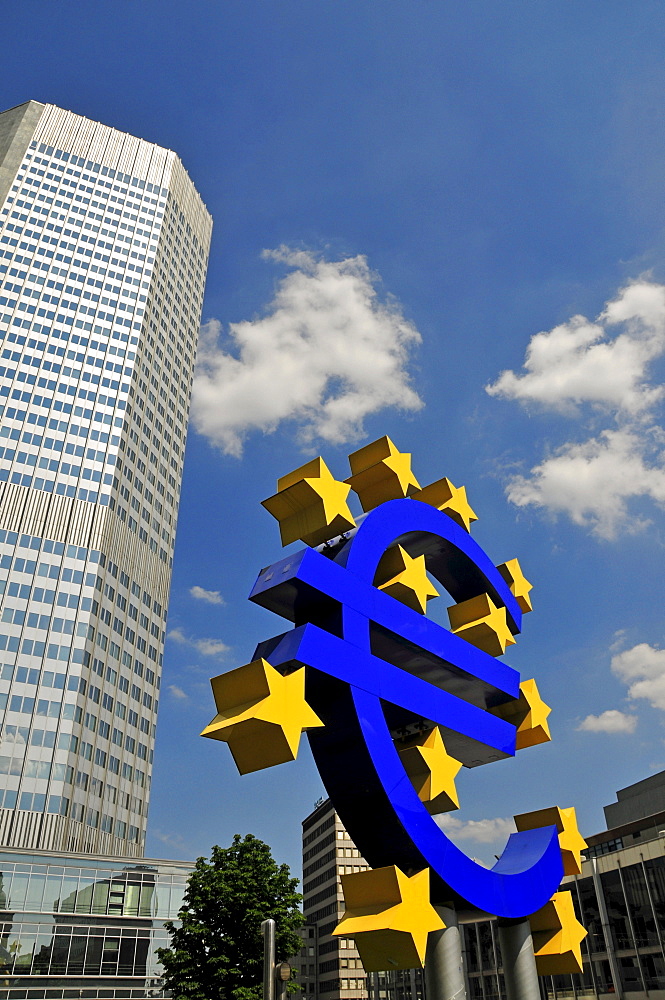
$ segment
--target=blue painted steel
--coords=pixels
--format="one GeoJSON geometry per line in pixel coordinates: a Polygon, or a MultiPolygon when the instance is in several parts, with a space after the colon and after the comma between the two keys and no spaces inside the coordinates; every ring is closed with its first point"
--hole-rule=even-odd
{"type": "Polygon", "coordinates": [[[509,723],[361,649],[350,650],[347,642],[309,623],[285,634],[266,657],[274,667],[283,668],[291,664],[306,664],[388,703],[392,704],[466,738],[469,747],[465,755],[471,767],[482,754],[489,761],[515,754],[515,727],[509,723]]]}
{"type": "MultiPolygon", "coordinates": [[[[367,619],[399,636],[402,640],[418,648],[422,661],[426,660],[428,672],[440,660],[449,665],[465,684],[463,696],[477,704],[480,689],[493,692],[492,705],[518,696],[520,679],[517,671],[374,587],[371,581],[367,582],[316,550],[306,549],[262,571],[249,595],[251,600],[294,622],[304,603],[309,609],[327,597],[341,606],[356,610],[367,619]]],[[[446,516],[452,527],[457,526],[446,516]]],[[[359,535],[352,540],[354,546],[359,535]]]]}
{"type": "Polygon", "coordinates": [[[519,694],[519,673],[383,593],[372,584],[383,552],[397,541],[413,556],[424,553],[428,569],[458,602],[487,591],[497,605],[505,606],[510,627],[517,633],[521,624],[521,611],[503,578],[477,543],[447,515],[417,500],[393,500],[371,511],[348,539],[319,551],[307,549],[262,570],[250,598],[297,624],[295,630],[259,645],[256,652],[284,671],[297,664],[307,665],[307,700],[326,725],[308,733],[314,757],[331,799],[359,849],[373,867],[396,863],[403,871],[432,868],[434,901],[463,903],[501,917],[522,917],[542,907],[556,890],[564,874],[556,826],[513,834],[497,864],[490,871],[472,860],[450,841],[419,799],[401,763],[391,732],[422,722],[440,725],[448,751],[469,767],[515,754],[515,728],[489,711],[519,694]]]}

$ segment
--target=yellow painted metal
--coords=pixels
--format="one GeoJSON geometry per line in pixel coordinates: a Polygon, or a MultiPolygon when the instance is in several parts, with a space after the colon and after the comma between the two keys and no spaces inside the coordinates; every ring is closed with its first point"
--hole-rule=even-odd
{"type": "Polygon", "coordinates": [[[561,850],[565,875],[572,875],[581,874],[581,853],[588,845],[578,830],[575,807],[564,808],[555,806],[515,816],[515,822],[518,831],[529,830],[545,826],[556,825],[559,835],[559,843],[561,850]]]}
{"type": "Polygon", "coordinates": [[[496,567],[508,584],[510,589],[523,613],[531,612],[532,608],[530,593],[534,586],[525,578],[520,566],[518,559],[515,558],[496,567]]]}
{"type": "Polygon", "coordinates": [[[581,944],[588,932],[576,918],[571,893],[565,891],[556,893],[544,907],[529,917],[532,934],[538,975],[554,975],[572,973],[580,973],[582,969],[581,944]]]}
{"type": "Polygon", "coordinates": [[[350,455],[349,459],[352,475],[346,481],[357,494],[364,511],[369,511],[387,500],[408,497],[421,489],[411,469],[411,453],[400,453],[389,437],[385,436],[350,455]]]}
{"type": "Polygon", "coordinates": [[[278,480],[278,492],[261,503],[279,522],[282,546],[300,539],[313,547],[355,527],[355,520],[347,502],[350,486],[335,480],[322,458],[318,457],[278,480]]]}
{"type": "Polygon", "coordinates": [[[334,931],[335,936],[353,937],[366,971],[380,971],[390,969],[405,969],[423,966],[429,932],[443,929],[445,925],[430,902],[430,872],[428,868],[410,877],[394,866],[341,876],[346,908],[344,916],[334,931]]]}
{"type": "Polygon", "coordinates": [[[460,762],[449,755],[445,747],[439,728],[435,728],[412,739],[396,743],[400,758],[421,800],[432,814],[449,811],[459,808],[459,801],[455,785],[455,779],[462,766],[460,762]]]}
{"type": "Polygon", "coordinates": [[[429,504],[444,512],[469,533],[471,524],[479,519],[468,502],[465,486],[455,487],[449,479],[443,478],[425,487],[419,492],[413,494],[413,498],[429,504]]]}
{"type": "Polygon", "coordinates": [[[427,601],[438,596],[439,593],[430,581],[427,575],[424,555],[412,558],[400,545],[392,547],[385,552],[380,562],[374,582],[381,589],[396,599],[422,614],[426,613],[427,601]]]}
{"type": "Polygon", "coordinates": [[[211,679],[211,683],[218,714],[200,735],[227,742],[240,773],[244,774],[293,760],[297,755],[301,735],[304,730],[324,725],[305,700],[305,669],[301,668],[284,677],[264,659],[259,659],[211,679]]]}
{"type": "Polygon", "coordinates": [[[482,594],[449,608],[448,613],[452,631],[469,642],[493,656],[498,656],[504,653],[507,645],[515,644],[515,640],[507,624],[506,609],[495,605],[488,594],[482,594]]]}
{"type": "Polygon", "coordinates": [[[551,735],[547,719],[551,712],[551,708],[542,700],[535,679],[528,679],[520,683],[520,694],[519,698],[492,709],[492,713],[514,724],[517,728],[516,741],[516,750],[523,749],[550,741],[551,735]]]}

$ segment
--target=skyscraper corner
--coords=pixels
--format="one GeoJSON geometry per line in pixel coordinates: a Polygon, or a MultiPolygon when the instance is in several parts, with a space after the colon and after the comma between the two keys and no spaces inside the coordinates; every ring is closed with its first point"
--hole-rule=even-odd
{"type": "Polygon", "coordinates": [[[171,570],[192,380],[212,225],[210,216],[176,153],[52,105],[30,101],[0,114],[0,712],[0,844],[8,847],[140,857],[143,852],[171,570]]]}

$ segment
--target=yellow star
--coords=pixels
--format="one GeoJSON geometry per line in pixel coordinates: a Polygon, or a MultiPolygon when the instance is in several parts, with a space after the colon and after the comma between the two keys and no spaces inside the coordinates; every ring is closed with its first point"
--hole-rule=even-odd
{"type": "Polygon", "coordinates": [[[430,582],[426,572],[425,557],[421,556],[412,559],[401,546],[397,545],[386,551],[380,563],[375,580],[382,581],[375,584],[382,590],[421,614],[425,614],[427,601],[438,596],[438,592],[430,582]]]}
{"type": "Polygon", "coordinates": [[[514,644],[515,640],[507,624],[505,607],[496,607],[489,595],[483,594],[448,608],[448,612],[452,632],[493,656],[498,656],[503,654],[507,645],[514,644]]]}
{"type": "Polygon", "coordinates": [[[529,917],[533,938],[533,943],[538,975],[553,975],[582,972],[581,944],[588,932],[576,918],[571,893],[567,891],[555,893],[551,900],[540,910],[529,917]]]}
{"type": "Polygon", "coordinates": [[[550,807],[524,814],[515,817],[516,826],[518,831],[535,829],[543,826],[556,825],[559,835],[559,844],[561,851],[565,875],[572,875],[581,874],[582,857],[581,853],[588,845],[579,832],[577,824],[575,808],[550,807]]]}
{"type": "Polygon", "coordinates": [[[414,499],[427,503],[444,512],[469,533],[471,523],[478,520],[477,516],[469,504],[467,498],[465,486],[457,488],[446,477],[423,488],[419,493],[413,494],[414,499]]]}
{"type": "Polygon", "coordinates": [[[540,696],[535,679],[529,679],[521,682],[519,698],[499,706],[492,710],[493,714],[510,722],[517,727],[516,744],[517,750],[541,744],[552,740],[547,719],[552,709],[545,703],[540,696]]]}
{"type": "Polygon", "coordinates": [[[423,966],[429,931],[442,930],[445,925],[430,902],[430,872],[427,868],[409,878],[398,867],[393,866],[341,876],[345,900],[346,914],[332,933],[338,936],[353,937],[366,972],[390,969],[406,969],[423,966]]]}
{"type": "Polygon", "coordinates": [[[211,682],[218,714],[200,735],[227,742],[240,773],[244,774],[296,759],[301,734],[304,730],[324,725],[305,700],[305,670],[301,668],[284,677],[264,659],[259,659],[214,678],[211,682]]]}
{"type": "Polygon", "coordinates": [[[334,479],[322,458],[318,457],[278,480],[278,492],[261,503],[279,521],[282,544],[286,545],[298,539],[312,546],[318,545],[356,526],[355,521],[346,501],[351,487],[334,479]]]}
{"type": "Polygon", "coordinates": [[[497,567],[498,571],[509,585],[511,591],[522,611],[526,613],[532,610],[532,605],[529,592],[533,589],[533,585],[525,578],[520,566],[518,559],[515,558],[502,564],[497,567]]]}
{"type": "Polygon", "coordinates": [[[459,802],[454,780],[462,765],[447,753],[439,728],[435,727],[428,732],[411,739],[396,744],[402,763],[420,798],[430,813],[435,814],[459,808],[459,802]]]}
{"type": "Polygon", "coordinates": [[[364,511],[369,511],[387,500],[409,496],[421,488],[411,470],[411,454],[399,452],[391,440],[385,436],[355,452],[349,456],[352,474],[346,481],[358,495],[364,511]]]}

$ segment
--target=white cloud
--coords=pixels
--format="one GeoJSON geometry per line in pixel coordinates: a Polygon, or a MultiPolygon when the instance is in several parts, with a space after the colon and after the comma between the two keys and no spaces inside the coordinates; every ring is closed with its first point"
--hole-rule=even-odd
{"type": "Polygon", "coordinates": [[[172,696],[178,700],[188,700],[188,696],[183,689],[176,685],[173,684],[168,686],[168,689],[172,696]]]}
{"type": "Polygon", "coordinates": [[[647,522],[642,518],[629,516],[627,500],[647,497],[660,504],[665,503],[665,467],[662,454],[652,436],[627,428],[602,431],[599,436],[580,443],[567,443],[530,470],[529,476],[514,476],[506,490],[508,499],[519,507],[533,505],[546,509],[554,514],[567,514],[575,524],[589,527],[599,536],[608,539],[614,538],[620,529],[631,531],[640,530],[647,522]]]}
{"type": "Polygon", "coordinates": [[[185,841],[181,835],[162,831],[153,827],[151,831],[151,835],[161,842],[176,850],[181,851],[185,849],[185,841]]]}
{"type": "Polygon", "coordinates": [[[527,348],[523,376],[509,370],[485,388],[490,395],[540,404],[558,410],[575,410],[580,403],[591,403],[635,415],[650,408],[663,397],[665,386],[649,386],[645,381],[650,363],[665,352],[665,286],[639,280],[625,287],[616,299],[608,304],[595,323],[579,315],[551,330],[534,335],[527,348]],[[625,330],[612,338],[609,334],[608,327],[623,323],[625,330]]]}
{"type": "Polygon", "coordinates": [[[196,649],[201,654],[207,656],[219,656],[230,649],[222,640],[214,638],[204,638],[196,639],[189,637],[179,628],[173,628],[167,634],[167,638],[180,644],[189,646],[196,649]]]}
{"type": "Polygon", "coordinates": [[[185,644],[189,642],[189,641],[183,632],[180,628],[173,628],[168,632],[167,637],[172,640],[176,642],[181,644],[185,644]]]}
{"type": "Polygon", "coordinates": [[[197,585],[191,587],[189,591],[190,595],[196,599],[205,601],[211,604],[220,605],[225,603],[219,591],[208,590],[197,585]]]}
{"type": "Polygon", "coordinates": [[[412,412],[424,405],[412,386],[407,368],[410,352],[422,340],[418,331],[404,316],[400,306],[391,296],[380,300],[378,292],[379,277],[370,270],[364,255],[329,262],[309,252],[283,248],[264,252],[264,257],[286,264],[291,270],[279,283],[274,297],[263,316],[229,325],[227,344],[220,343],[221,325],[215,318],[203,326],[192,400],[192,419],[197,430],[225,452],[240,457],[246,435],[253,431],[272,433],[284,421],[293,421],[300,442],[306,445],[317,439],[336,444],[356,440],[362,436],[364,418],[390,406],[412,412]]]}
{"type": "Polygon", "coordinates": [[[624,733],[629,734],[634,732],[637,724],[637,717],[612,708],[597,715],[589,714],[576,728],[581,731],[611,733],[624,733]]]}
{"type": "Polygon", "coordinates": [[[489,844],[499,841],[505,842],[510,835],[517,831],[512,817],[471,820],[464,821],[448,813],[444,813],[436,816],[435,820],[441,829],[454,841],[470,841],[483,844],[489,844]]]}
{"type": "Polygon", "coordinates": [[[192,645],[203,655],[208,656],[219,656],[230,649],[222,640],[211,638],[196,639],[192,641],[192,645]]]}
{"type": "Polygon", "coordinates": [[[665,435],[656,418],[656,410],[665,395],[665,386],[647,382],[652,362],[665,353],[665,286],[641,279],[626,286],[606,307],[594,323],[579,315],[547,332],[536,334],[528,344],[523,374],[505,370],[486,390],[490,395],[539,405],[578,417],[582,431],[593,426],[584,416],[584,404],[606,413],[615,422],[583,440],[564,442],[526,474],[513,476],[506,488],[508,499],[519,507],[536,506],[556,515],[565,514],[574,522],[609,540],[622,531],[638,531],[650,522],[644,515],[633,514],[629,502],[644,498],[660,505],[665,504],[665,435]],[[621,331],[613,337],[612,329],[618,325],[621,331]]]}
{"type": "Polygon", "coordinates": [[[628,694],[633,699],[644,698],[655,708],[665,709],[665,650],[645,643],[641,643],[612,657],[611,666],[613,673],[628,684],[628,694]]]}

